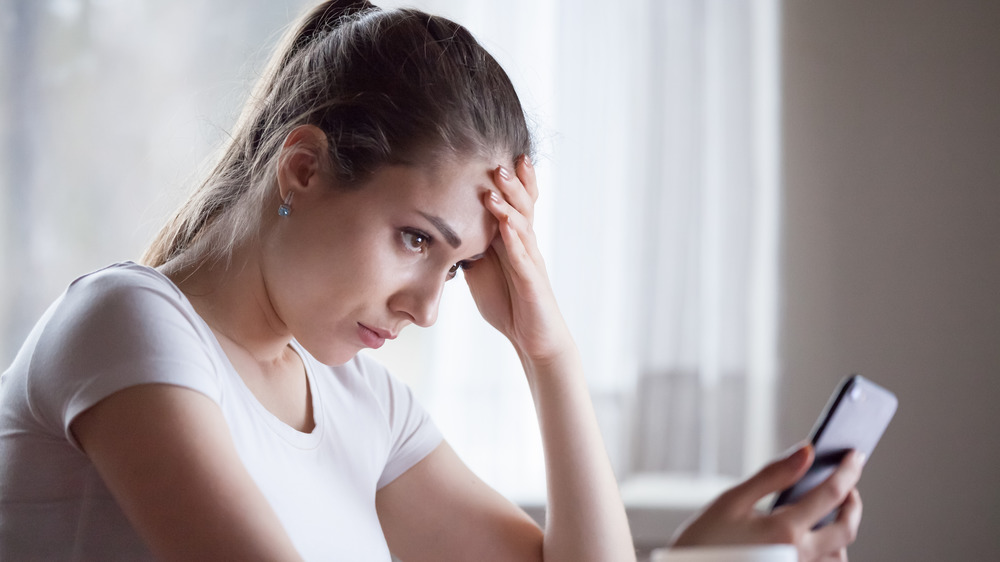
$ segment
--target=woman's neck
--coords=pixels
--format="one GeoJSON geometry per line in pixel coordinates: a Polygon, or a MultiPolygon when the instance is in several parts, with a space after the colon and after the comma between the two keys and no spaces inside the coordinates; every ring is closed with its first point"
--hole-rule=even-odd
{"type": "Polygon", "coordinates": [[[236,251],[228,262],[215,262],[219,265],[183,266],[166,264],[159,269],[178,286],[212,330],[233,367],[260,403],[280,420],[301,432],[310,432],[315,427],[310,392],[303,362],[289,344],[292,336],[276,314],[269,299],[262,273],[254,253],[236,251]]]}
{"type": "Polygon", "coordinates": [[[272,306],[256,253],[237,248],[229,259],[206,264],[205,260],[173,260],[158,268],[185,294],[196,310],[217,336],[240,348],[261,365],[280,363],[287,355],[287,348],[292,336],[272,306]]]}

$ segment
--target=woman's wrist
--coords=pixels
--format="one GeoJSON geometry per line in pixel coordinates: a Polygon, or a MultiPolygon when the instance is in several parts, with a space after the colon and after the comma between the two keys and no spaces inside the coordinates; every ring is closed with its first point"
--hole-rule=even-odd
{"type": "Polygon", "coordinates": [[[560,339],[559,343],[548,346],[543,350],[539,350],[534,353],[529,353],[522,347],[515,344],[514,346],[526,375],[531,379],[544,373],[561,372],[572,372],[582,368],[582,363],[576,343],[568,333],[560,339]]]}

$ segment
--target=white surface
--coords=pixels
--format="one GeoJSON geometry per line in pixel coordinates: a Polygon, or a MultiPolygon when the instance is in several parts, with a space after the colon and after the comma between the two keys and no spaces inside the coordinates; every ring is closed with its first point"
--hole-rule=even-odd
{"type": "Polygon", "coordinates": [[[792,545],[765,545],[763,546],[746,546],[703,548],[658,549],[652,553],[651,562],[798,562],[797,552],[792,545]]]}

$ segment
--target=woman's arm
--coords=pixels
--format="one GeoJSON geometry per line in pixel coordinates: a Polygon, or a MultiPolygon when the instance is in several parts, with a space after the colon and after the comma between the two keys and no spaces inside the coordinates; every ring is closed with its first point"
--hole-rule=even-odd
{"type": "Polygon", "coordinates": [[[485,206],[499,221],[499,233],[486,257],[464,274],[483,317],[509,339],[520,357],[536,407],[545,455],[548,496],[543,552],[546,560],[608,560],[623,561],[636,558],[624,508],[600,433],[586,383],[582,361],[556,302],[533,231],[534,204],[538,195],[535,173],[528,158],[518,160],[514,173],[499,167],[495,172],[494,183],[498,189],[485,198],[485,206]]]}
{"type": "Polygon", "coordinates": [[[547,521],[543,532],[525,513],[475,477],[445,444],[379,492],[377,502],[380,519],[391,549],[404,560],[469,560],[624,561],[636,559],[622,501],[602,441],[584,377],[581,360],[557,307],[535,242],[531,221],[536,193],[534,171],[526,159],[518,162],[515,175],[505,170],[495,170],[496,197],[486,197],[484,203],[499,221],[500,233],[485,256],[464,274],[482,315],[511,340],[523,364],[536,407],[545,451],[548,494],[547,521]]]}
{"type": "Polygon", "coordinates": [[[584,377],[580,357],[574,348],[569,353],[554,360],[539,363],[522,357],[538,416],[546,462],[548,498],[544,550],[546,560],[635,560],[635,553],[625,512],[616,481],[601,436],[584,377]]]}
{"type": "Polygon", "coordinates": [[[380,522],[391,552],[405,562],[435,562],[445,560],[507,561],[528,562],[541,560],[543,532],[526,513],[479,479],[459,458],[447,443],[443,442],[426,457],[379,491],[376,496],[376,505],[380,522]]]}
{"type": "Polygon", "coordinates": [[[159,560],[301,560],[274,512],[240,461],[220,408],[207,397],[193,390],[165,384],[146,384],[125,389],[112,394],[78,416],[71,424],[72,431],[127,517],[159,560]]]}

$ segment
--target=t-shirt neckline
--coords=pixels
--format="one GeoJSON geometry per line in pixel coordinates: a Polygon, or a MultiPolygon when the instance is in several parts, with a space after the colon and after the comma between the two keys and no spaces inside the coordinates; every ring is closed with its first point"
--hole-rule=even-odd
{"type": "Polygon", "coordinates": [[[303,364],[309,388],[314,426],[309,433],[299,431],[278,418],[260,402],[235,368],[212,329],[197,311],[187,297],[171,279],[156,269],[148,266],[128,261],[121,265],[141,268],[151,272],[168,284],[177,292],[184,305],[200,323],[226,371],[225,375],[232,379],[237,390],[272,431],[290,444],[301,449],[311,449],[318,445],[324,431],[322,408],[322,399],[313,368],[308,353],[294,338],[290,341],[290,345],[303,364]]]}

